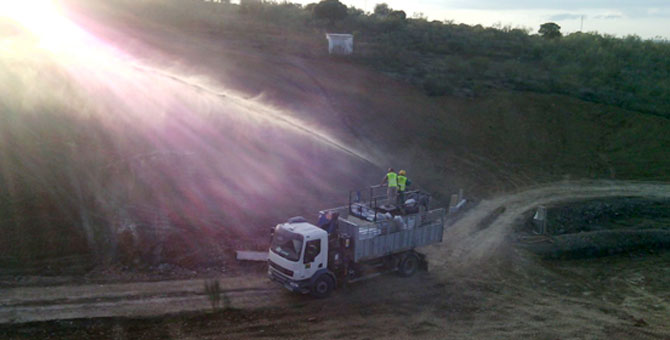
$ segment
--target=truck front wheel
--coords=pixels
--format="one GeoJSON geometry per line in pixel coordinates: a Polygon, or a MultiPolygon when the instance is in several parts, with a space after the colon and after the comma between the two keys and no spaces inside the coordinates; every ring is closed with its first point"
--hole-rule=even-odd
{"type": "Polygon", "coordinates": [[[320,298],[324,298],[330,295],[330,294],[334,288],[334,282],[332,278],[327,274],[323,274],[317,278],[311,288],[311,294],[315,297],[320,298]]]}
{"type": "Polygon", "coordinates": [[[403,277],[409,277],[415,274],[419,267],[419,259],[416,255],[412,254],[407,254],[402,260],[398,268],[398,274],[403,277]]]}

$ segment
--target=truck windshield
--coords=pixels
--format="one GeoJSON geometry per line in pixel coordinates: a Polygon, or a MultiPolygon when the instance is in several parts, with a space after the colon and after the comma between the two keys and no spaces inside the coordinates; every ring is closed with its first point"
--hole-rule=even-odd
{"type": "Polygon", "coordinates": [[[270,249],[275,253],[291,261],[297,261],[300,257],[303,241],[303,236],[299,234],[293,233],[289,231],[282,228],[278,228],[275,232],[273,237],[272,244],[270,249]]]}

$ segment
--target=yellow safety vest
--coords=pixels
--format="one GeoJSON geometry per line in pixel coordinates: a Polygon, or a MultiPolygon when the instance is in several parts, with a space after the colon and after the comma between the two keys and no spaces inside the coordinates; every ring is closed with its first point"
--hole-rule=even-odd
{"type": "Polygon", "coordinates": [[[407,177],[402,175],[398,175],[397,179],[399,190],[400,191],[405,191],[406,187],[407,179],[407,177]]]}
{"type": "Polygon", "coordinates": [[[397,178],[397,174],[394,172],[388,172],[387,175],[388,186],[391,187],[397,187],[398,185],[397,178]]]}

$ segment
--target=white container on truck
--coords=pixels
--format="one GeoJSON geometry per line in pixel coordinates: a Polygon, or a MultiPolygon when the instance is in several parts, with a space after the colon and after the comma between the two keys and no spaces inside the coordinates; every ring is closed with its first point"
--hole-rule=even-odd
{"type": "Polygon", "coordinates": [[[293,292],[309,293],[317,297],[326,297],[340,284],[349,283],[379,275],[388,271],[395,271],[402,276],[412,276],[418,269],[426,267],[425,256],[414,250],[419,247],[442,241],[446,211],[444,208],[429,210],[430,196],[426,193],[418,191],[407,192],[394,204],[378,204],[386,201],[385,194],[375,194],[382,191],[383,187],[371,187],[367,193],[351,192],[348,206],[321,211],[317,225],[311,224],[301,217],[292,218],[272,229],[272,239],[268,259],[268,276],[293,292]]]}

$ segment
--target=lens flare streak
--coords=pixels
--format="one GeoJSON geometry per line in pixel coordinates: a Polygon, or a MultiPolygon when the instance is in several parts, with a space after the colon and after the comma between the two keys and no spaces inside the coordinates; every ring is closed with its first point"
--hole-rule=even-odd
{"type": "MultiPolygon", "coordinates": [[[[65,221],[64,225],[79,225],[88,240],[97,240],[90,218],[109,218],[99,223],[114,233],[121,229],[119,219],[131,216],[134,225],[162,225],[156,220],[165,219],[171,225],[196,226],[202,234],[219,227],[233,235],[252,235],[255,229],[284,217],[291,212],[317,211],[317,197],[324,202],[335,197],[341,200],[343,192],[365,177],[359,169],[375,167],[365,154],[348,146],[317,127],[308,125],[287,112],[200,78],[181,76],[179,71],[167,71],[128,55],[88,33],[61,15],[52,2],[35,0],[31,2],[2,2],[0,20],[9,20],[22,27],[21,35],[1,36],[0,73],[0,106],[4,110],[0,128],[0,179],[12,188],[31,187],[62,216],[70,216],[72,211],[94,211],[94,216],[65,221]],[[42,9],[37,17],[29,17],[35,11],[31,6],[42,9]]],[[[19,189],[12,189],[12,195],[20,196],[19,189]]]]}

